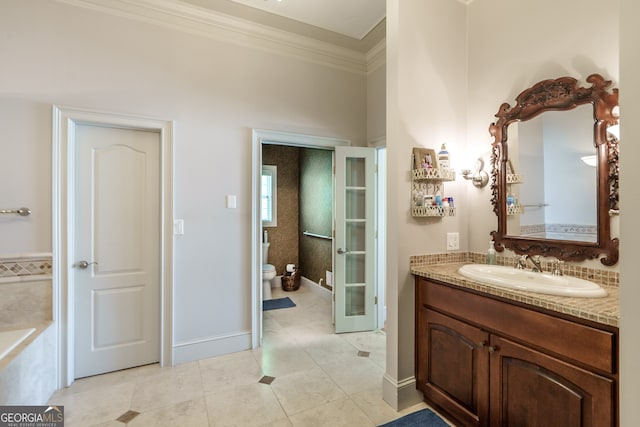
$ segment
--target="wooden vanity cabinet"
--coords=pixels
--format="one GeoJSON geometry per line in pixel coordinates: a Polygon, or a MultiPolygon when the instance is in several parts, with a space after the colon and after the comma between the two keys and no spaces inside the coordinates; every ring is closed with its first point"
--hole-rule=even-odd
{"type": "Polygon", "coordinates": [[[478,426],[601,427],[617,425],[617,329],[569,318],[563,318],[522,305],[443,283],[416,277],[416,366],[417,388],[423,392],[426,400],[462,426],[478,426]]]}

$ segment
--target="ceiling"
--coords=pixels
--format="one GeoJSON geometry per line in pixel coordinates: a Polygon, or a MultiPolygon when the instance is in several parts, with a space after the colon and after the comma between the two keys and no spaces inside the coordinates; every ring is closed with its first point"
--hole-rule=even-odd
{"type": "Polygon", "coordinates": [[[275,28],[330,43],[347,48],[366,52],[386,37],[385,21],[386,11],[386,0],[180,0],[183,2],[275,28]]]}
{"type": "Polygon", "coordinates": [[[361,41],[386,15],[386,0],[230,0],[245,5],[331,31],[356,39],[361,41]]]}

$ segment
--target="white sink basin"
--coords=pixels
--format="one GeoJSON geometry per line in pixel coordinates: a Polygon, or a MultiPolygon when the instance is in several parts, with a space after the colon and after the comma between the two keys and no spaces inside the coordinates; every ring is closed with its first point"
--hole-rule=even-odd
{"type": "Polygon", "coordinates": [[[597,284],[586,280],[570,276],[554,276],[548,273],[541,273],[517,269],[505,266],[477,264],[468,264],[461,267],[458,271],[463,276],[476,281],[501,287],[533,292],[570,297],[594,298],[607,296],[607,292],[597,284]]]}

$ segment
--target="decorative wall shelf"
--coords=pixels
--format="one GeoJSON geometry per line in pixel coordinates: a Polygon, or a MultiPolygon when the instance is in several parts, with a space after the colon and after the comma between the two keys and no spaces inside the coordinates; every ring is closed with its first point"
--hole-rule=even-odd
{"type": "Polygon", "coordinates": [[[455,207],[431,206],[412,206],[412,217],[436,217],[455,216],[455,207]]]}
{"type": "Polygon", "coordinates": [[[412,180],[425,180],[448,181],[454,181],[456,176],[454,169],[436,169],[431,168],[427,169],[412,169],[412,180]]]}
{"type": "MultiPolygon", "coordinates": [[[[522,184],[524,181],[524,176],[520,174],[512,173],[506,173],[506,183],[509,188],[514,184],[522,184]]],[[[514,204],[512,205],[507,205],[507,216],[519,215],[524,213],[524,206],[519,204],[514,204]]],[[[513,193],[509,189],[508,194],[513,193]]]]}
{"type": "Polygon", "coordinates": [[[443,168],[444,169],[434,168],[420,168],[418,169],[412,169],[412,173],[411,177],[412,185],[411,213],[413,217],[436,217],[455,216],[455,207],[451,206],[439,206],[431,205],[427,199],[431,198],[435,199],[435,194],[439,193],[444,196],[443,181],[454,181],[456,177],[456,173],[453,169],[443,168]],[[419,195],[426,196],[423,204],[419,195]]]}
{"type": "Polygon", "coordinates": [[[524,205],[515,204],[513,205],[507,205],[507,214],[508,216],[517,215],[524,213],[524,205]]]}
{"type": "Polygon", "coordinates": [[[520,174],[518,174],[510,173],[506,175],[506,183],[509,184],[519,184],[524,182],[524,176],[520,174]]]}

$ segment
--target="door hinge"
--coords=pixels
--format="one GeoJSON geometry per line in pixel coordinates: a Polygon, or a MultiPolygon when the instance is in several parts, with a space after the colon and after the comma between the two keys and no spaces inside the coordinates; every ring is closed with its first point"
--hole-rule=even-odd
{"type": "Polygon", "coordinates": [[[375,296],[374,299],[374,305],[377,305],[378,303],[378,296],[375,296]]]}

